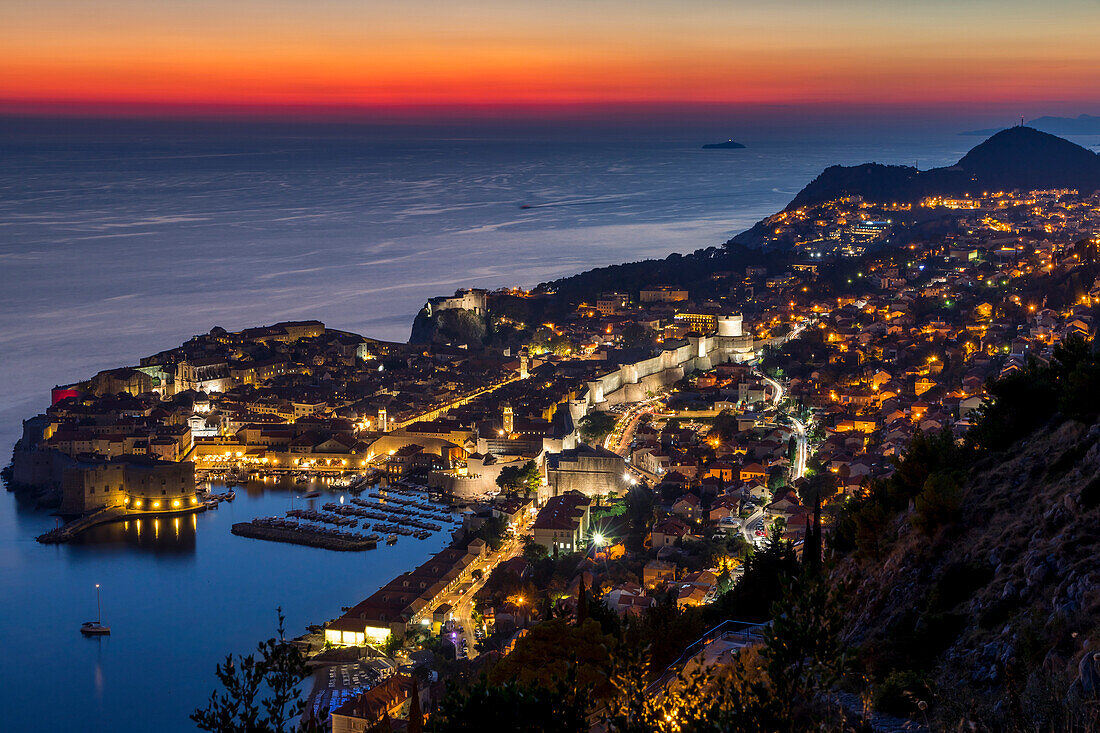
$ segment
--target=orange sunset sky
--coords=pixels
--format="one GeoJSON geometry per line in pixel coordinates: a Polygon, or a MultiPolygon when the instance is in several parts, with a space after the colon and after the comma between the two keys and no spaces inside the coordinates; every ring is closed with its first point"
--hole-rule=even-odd
{"type": "Polygon", "coordinates": [[[0,111],[55,106],[72,109],[173,105],[331,108],[484,105],[488,107],[633,103],[647,105],[695,103],[816,105],[872,101],[881,105],[1008,105],[1016,107],[1061,104],[1093,112],[1100,97],[1100,2],[963,1],[789,2],[520,1],[382,2],[339,0],[36,0],[0,5],[0,111]]]}

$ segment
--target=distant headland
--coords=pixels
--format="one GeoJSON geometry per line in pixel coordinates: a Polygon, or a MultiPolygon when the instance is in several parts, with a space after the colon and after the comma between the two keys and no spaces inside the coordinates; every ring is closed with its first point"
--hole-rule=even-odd
{"type": "MultiPolygon", "coordinates": [[[[1025,126],[1017,126],[1000,131],[978,145],[951,166],[922,170],[908,166],[868,163],[855,166],[830,166],[795,196],[784,211],[791,211],[831,200],[855,196],[884,201],[914,203],[928,196],[955,196],[980,195],[986,191],[1073,189],[1089,194],[1100,189],[1100,155],[1062,138],[1025,126]]],[[[766,219],[733,238],[733,242],[750,247],[761,247],[767,227],[766,219]]]]}
{"type": "Polygon", "coordinates": [[[728,140],[720,143],[715,143],[705,144],[701,147],[704,149],[742,149],[747,146],[729,139],[728,140]]]}
{"type": "MultiPolygon", "coordinates": [[[[1026,126],[1054,135],[1100,135],[1100,116],[1082,114],[1076,117],[1043,116],[1026,122],[1026,126]]],[[[959,134],[968,136],[986,136],[994,134],[1005,128],[989,128],[985,129],[966,131],[959,134]]]]}

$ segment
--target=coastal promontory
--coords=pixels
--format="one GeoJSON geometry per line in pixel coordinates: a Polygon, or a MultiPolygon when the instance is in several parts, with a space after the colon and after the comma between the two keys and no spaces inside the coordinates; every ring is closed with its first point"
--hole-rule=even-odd
{"type": "MultiPolygon", "coordinates": [[[[834,165],[826,169],[798,193],[783,211],[792,212],[802,208],[848,197],[859,197],[869,200],[913,204],[931,196],[979,196],[988,191],[1076,190],[1085,195],[1100,190],[1100,155],[1062,138],[1025,126],[1019,126],[1000,131],[978,145],[952,165],[922,171],[915,167],[869,163],[853,166],[834,165]]],[[[749,246],[760,246],[770,217],[730,241],[749,246]]]]}

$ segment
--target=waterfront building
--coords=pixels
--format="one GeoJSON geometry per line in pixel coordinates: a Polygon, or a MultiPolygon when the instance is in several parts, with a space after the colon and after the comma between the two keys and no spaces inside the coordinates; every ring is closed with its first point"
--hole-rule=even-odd
{"type": "Polygon", "coordinates": [[[469,579],[473,565],[486,554],[487,546],[483,540],[476,539],[466,543],[455,543],[441,551],[413,571],[401,575],[330,623],[325,626],[325,641],[335,645],[346,645],[382,644],[390,634],[401,637],[415,624],[431,626],[434,610],[443,603],[443,598],[469,579]]]}
{"type": "Polygon", "coordinates": [[[132,512],[166,512],[190,510],[197,504],[194,463],[166,461],[144,456],[124,456],[116,459],[79,461],[64,469],[62,477],[62,502],[59,510],[60,514],[85,514],[108,508],[120,508],[132,512]]]}
{"type": "Polygon", "coordinates": [[[492,453],[472,453],[466,456],[464,464],[444,471],[433,471],[428,478],[428,485],[455,499],[468,500],[484,496],[500,489],[495,482],[503,469],[509,467],[520,468],[532,460],[541,469],[545,461],[545,454],[540,448],[537,453],[516,455],[498,456],[492,453]]]}

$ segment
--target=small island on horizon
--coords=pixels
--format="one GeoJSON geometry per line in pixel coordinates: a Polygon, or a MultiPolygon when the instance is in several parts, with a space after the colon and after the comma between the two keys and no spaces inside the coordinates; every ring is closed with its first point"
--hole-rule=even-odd
{"type": "Polygon", "coordinates": [[[727,139],[725,142],[717,143],[704,144],[701,149],[744,149],[746,146],[731,139],[727,139]]]}

